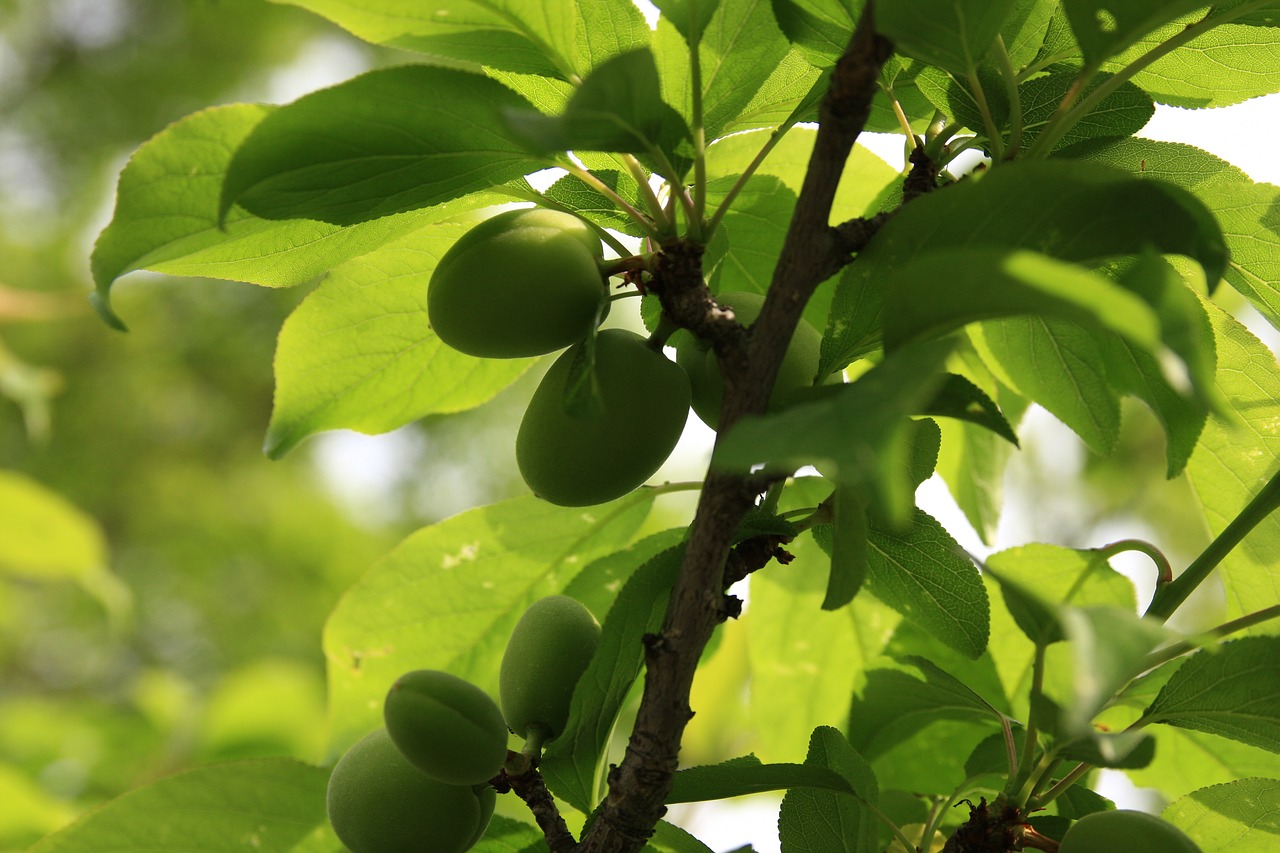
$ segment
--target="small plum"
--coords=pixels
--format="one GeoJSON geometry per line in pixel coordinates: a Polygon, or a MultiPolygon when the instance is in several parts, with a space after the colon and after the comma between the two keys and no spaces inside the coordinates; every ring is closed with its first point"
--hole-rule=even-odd
{"type": "Polygon", "coordinates": [[[450,347],[475,357],[512,358],[545,354],[573,344],[590,333],[607,292],[601,268],[602,244],[595,230],[580,218],[561,212],[535,208],[506,211],[481,222],[459,238],[438,262],[427,292],[428,318],[437,336],[450,347]]]}
{"type": "Polygon", "coordinates": [[[441,781],[456,785],[480,784],[490,779],[501,769],[507,754],[507,730],[499,707],[483,690],[463,679],[448,673],[434,670],[415,670],[401,676],[391,687],[384,702],[384,719],[388,733],[402,753],[418,769],[441,781]]]}
{"type": "Polygon", "coordinates": [[[521,617],[511,635],[500,665],[499,692],[503,714],[509,727],[519,736],[529,738],[531,730],[538,729],[544,740],[552,739],[562,732],[569,716],[571,699],[576,685],[585,671],[599,642],[601,627],[589,610],[574,598],[554,594],[534,602],[521,617]]]}

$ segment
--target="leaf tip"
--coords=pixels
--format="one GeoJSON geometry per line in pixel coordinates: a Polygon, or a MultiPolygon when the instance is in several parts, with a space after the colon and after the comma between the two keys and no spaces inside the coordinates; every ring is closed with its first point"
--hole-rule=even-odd
{"type": "Polygon", "coordinates": [[[101,287],[89,294],[88,299],[95,311],[105,324],[114,329],[121,332],[129,332],[127,326],[110,305],[109,296],[105,287],[101,287]]]}

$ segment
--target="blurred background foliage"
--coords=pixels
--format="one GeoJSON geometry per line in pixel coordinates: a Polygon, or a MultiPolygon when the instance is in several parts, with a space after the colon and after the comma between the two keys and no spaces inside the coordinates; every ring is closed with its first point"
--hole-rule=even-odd
{"type": "MultiPolygon", "coordinates": [[[[109,330],[88,310],[88,256],[94,237],[110,216],[116,177],[131,150],[174,120],[207,106],[237,101],[284,101],[367,68],[408,57],[368,47],[311,14],[259,0],[0,0],[0,437],[0,473],[13,477],[10,501],[62,500],[69,527],[50,533],[19,528],[23,513],[6,511],[0,488],[0,540],[89,531],[77,571],[39,573],[0,547],[0,853],[19,850],[92,805],[163,774],[209,760],[276,754],[324,761],[323,621],[346,586],[409,531],[453,512],[521,492],[510,447],[533,375],[476,412],[419,423],[375,444],[341,433],[322,436],[278,463],[260,453],[272,399],[271,362],[277,328],[308,288],[278,291],[218,282],[135,274],[117,292],[133,330],[125,336],[109,330]]],[[[1032,508],[1040,537],[1064,544],[1097,543],[1096,530],[1118,511],[1165,536],[1189,528],[1178,484],[1164,484],[1161,431],[1144,409],[1132,418],[1121,449],[1107,460],[1087,460],[1087,477],[1064,489],[1060,448],[1048,468],[1025,467],[1027,486],[1051,477],[1053,505],[1032,508]]],[[[691,732],[688,755],[713,761],[752,747],[738,741],[740,706],[721,702],[691,732]]],[[[741,680],[745,657],[739,631],[715,648],[706,690],[741,680]]]]}
{"type": "Polygon", "coordinates": [[[318,440],[282,462],[269,462],[260,451],[272,399],[271,367],[275,333],[307,288],[275,291],[219,282],[137,274],[119,289],[134,323],[126,336],[107,329],[88,308],[88,255],[97,232],[110,217],[116,178],[131,150],[168,124],[197,109],[235,101],[282,101],[399,57],[361,44],[326,22],[298,10],[253,0],[0,0],[0,422],[0,518],[0,733],[0,851],[18,851],[95,803],[194,762],[281,753],[320,761],[325,721],[320,627],[344,588],[408,531],[470,503],[487,502],[522,489],[500,459],[441,498],[422,488],[420,475],[437,459],[489,458],[467,446],[513,427],[505,400],[469,415],[404,431],[390,487],[339,494],[332,472],[359,442],[318,440]],[[42,572],[23,556],[21,541],[42,538],[42,553],[76,544],[77,568],[42,572]],[[34,509],[60,497],[65,524],[31,529],[34,509]]]}

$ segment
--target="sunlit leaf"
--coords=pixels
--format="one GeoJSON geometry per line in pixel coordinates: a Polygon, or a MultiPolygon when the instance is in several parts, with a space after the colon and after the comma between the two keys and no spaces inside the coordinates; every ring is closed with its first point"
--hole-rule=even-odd
{"type": "Polygon", "coordinates": [[[30,849],[34,853],[100,853],[104,849],[178,849],[211,853],[237,849],[250,849],[264,853],[329,853],[338,846],[325,814],[325,791],[329,771],[286,759],[260,759],[202,767],[154,782],[120,796],[63,830],[45,838],[30,849]]]}
{"type": "Polygon", "coordinates": [[[1280,651],[1280,637],[1247,637],[1194,653],[1172,676],[1143,716],[1145,723],[1161,723],[1210,733],[1280,753],[1280,669],[1275,665],[1280,651]]]}
{"type": "Polygon", "coordinates": [[[313,279],[328,268],[369,251],[430,221],[419,214],[405,214],[347,227],[309,220],[271,221],[257,218],[236,206],[218,227],[219,200],[227,167],[235,150],[274,108],[243,104],[208,109],[184,118],[140,146],[120,175],[114,218],[97,239],[91,262],[100,310],[117,325],[122,325],[109,308],[109,289],[116,278],[139,268],[171,274],[245,281],[272,287],[293,286],[313,279]]]}
{"type": "Polygon", "coordinates": [[[879,825],[869,805],[874,806],[879,797],[874,774],[864,758],[855,751],[841,732],[831,727],[820,727],[812,733],[805,765],[828,768],[843,776],[860,796],[856,799],[834,792],[809,788],[792,788],[784,797],[779,814],[779,838],[782,850],[788,853],[824,853],[842,851],[853,853],[870,849],[876,844],[879,825]]]}
{"type": "Polygon", "coordinates": [[[433,66],[404,66],[376,70],[306,96],[265,116],[241,143],[228,165],[218,211],[224,217],[236,202],[264,219],[306,218],[347,225],[432,206],[515,179],[541,168],[545,163],[528,155],[506,132],[498,114],[504,109],[529,109],[527,102],[502,84],[481,75],[433,66]]]}
{"type": "Polygon", "coordinates": [[[1203,853],[1229,853],[1246,850],[1264,850],[1280,845],[1280,779],[1254,777],[1202,788],[1180,798],[1165,808],[1162,817],[1186,832],[1203,853]]]}
{"type": "Polygon", "coordinates": [[[437,261],[467,228],[456,225],[427,226],[354,262],[335,268],[287,319],[279,337],[275,361],[276,393],[264,449],[269,457],[279,458],[312,433],[342,427],[370,434],[385,433],[426,415],[462,411],[487,401],[529,369],[533,359],[481,359],[463,354],[442,343],[429,326],[426,308],[428,283],[437,261]]]}
{"type": "Polygon", "coordinates": [[[359,4],[337,0],[273,0],[299,6],[326,17],[366,41],[443,57],[466,60],[513,71],[537,74],[563,75],[571,72],[570,64],[575,54],[574,3],[546,4],[533,0],[442,0],[428,5],[392,0],[363,0],[359,4]]]}
{"type": "Polygon", "coordinates": [[[344,748],[377,725],[385,692],[399,675],[413,669],[441,669],[464,677],[496,695],[498,663],[513,627],[528,605],[540,597],[560,592],[591,560],[624,546],[648,513],[653,493],[643,489],[613,503],[589,508],[560,508],[527,496],[471,510],[417,531],[376,564],[344,596],[325,624],[324,647],[328,663],[333,746],[344,748]]]}

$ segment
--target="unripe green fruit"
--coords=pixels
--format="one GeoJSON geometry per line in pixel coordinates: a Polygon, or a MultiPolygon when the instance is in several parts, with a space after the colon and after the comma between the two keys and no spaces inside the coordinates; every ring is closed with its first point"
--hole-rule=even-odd
{"type": "Polygon", "coordinates": [[[335,765],[327,787],[327,808],[329,819],[338,838],[354,853],[465,853],[481,836],[494,809],[495,793],[491,787],[456,786],[435,780],[415,768],[404,758],[383,728],[357,742],[335,765]]]}
{"type": "Polygon", "coordinates": [[[607,295],[601,270],[602,246],[596,232],[582,220],[570,214],[542,209],[522,209],[503,212],[478,224],[456,241],[439,261],[428,289],[428,315],[433,330],[445,344],[470,356],[508,358],[545,354],[582,340],[594,326],[597,310],[607,295]]]}
{"type": "Polygon", "coordinates": [[[389,735],[405,757],[420,770],[441,781],[456,785],[468,785],[486,782],[498,773],[507,756],[507,729],[498,705],[481,689],[457,676],[435,670],[416,670],[401,676],[389,690],[384,705],[384,718],[389,735]]]}
{"type": "Polygon", "coordinates": [[[512,632],[501,663],[499,681],[500,703],[508,726],[519,736],[529,738],[531,729],[539,729],[544,739],[554,738],[563,731],[570,712],[570,703],[575,686],[585,671],[598,644],[601,632],[600,625],[586,607],[571,597],[555,595],[536,600],[525,612],[512,632]]]}
{"type": "MultiPolygon", "coordinates": [[[[701,420],[713,429],[717,428],[724,388],[715,354],[708,344],[684,329],[672,336],[671,341],[676,350],[677,362],[689,374],[692,391],[692,407],[701,420]]],[[[818,368],[822,334],[803,318],[798,324],[784,356],[770,398],[770,406],[782,405],[799,389],[811,386],[818,368]]],[[[756,320],[764,303],[765,295],[751,292],[730,292],[717,295],[718,301],[733,308],[739,322],[747,326],[756,320]]]]}
{"type": "Polygon", "coordinates": [[[1072,825],[1061,842],[1060,853],[1174,853],[1201,853],[1200,848],[1178,828],[1158,817],[1143,812],[1130,810],[1110,810],[1088,814],[1072,825]]]}
{"type": "Polygon", "coordinates": [[[642,485],[667,459],[683,431],[690,402],[689,379],[683,369],[646,345],[644,338],[626,330],[610,329],[600,332],[596,340],[596,368],[602,400],[601,411],[595,415],[573,416],[564,410],[565,390],[579,346],[566,351],[550,368],[531,399],[517,434],[516,455],[519,471],[533,492],[547,501],[564,506],[583,506],[608,502],[642,485]]]}

